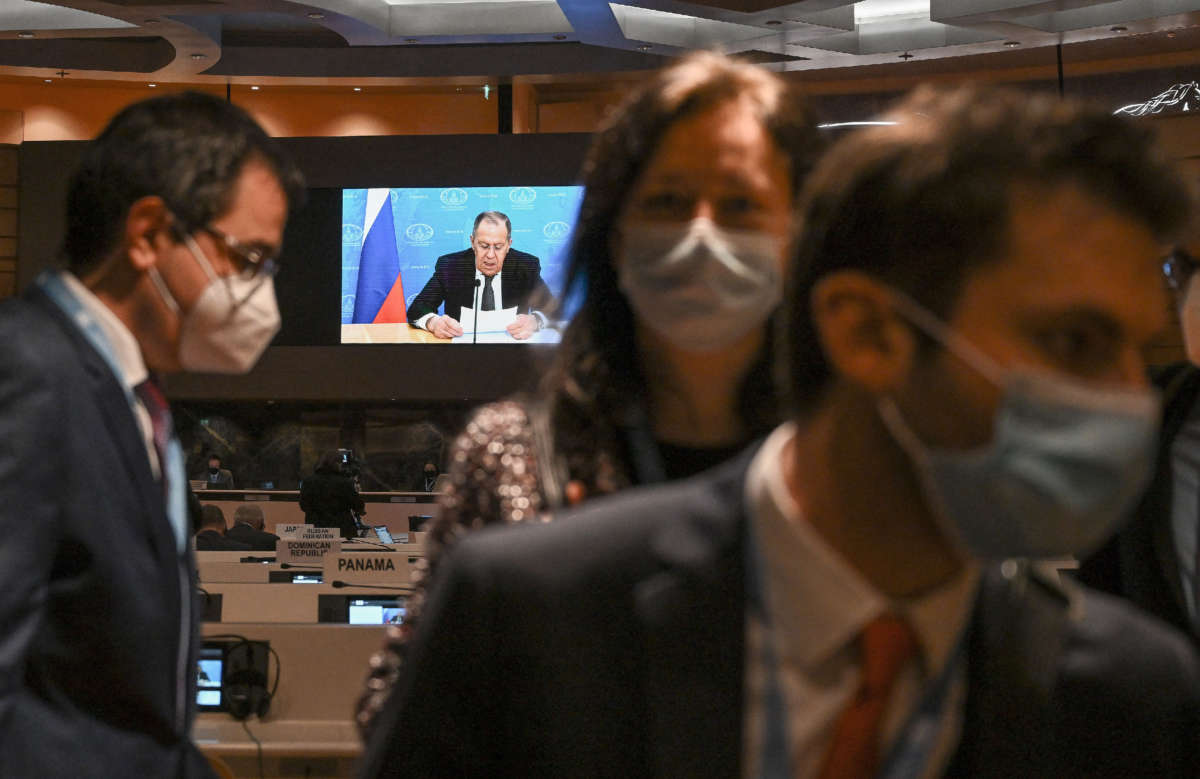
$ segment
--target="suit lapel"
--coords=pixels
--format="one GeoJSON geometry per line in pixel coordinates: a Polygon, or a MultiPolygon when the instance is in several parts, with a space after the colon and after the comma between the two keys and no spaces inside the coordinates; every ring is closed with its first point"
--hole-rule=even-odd
{"type": "MultiPolygon", "coordinates": [[[[145,446],[123,388],[104,359],[84,337],[56,304],[35,288],[28,297],[31,302],[41,307],[58,325],[71,343],[88,378],[88,388],[93,397],[110,437],[119,452],[128,483],[134,486],[143,507],[142,518],[148,518],[148,523],[143,523],[143,531],[154,548],[160,560],[173,562],[175,543],[165,511],[165,503],[161,487],[153,478],[145,446]]],[[[174,581],[176,577],[172,574],[168,581],[174,581]]]]}
{"type": "Polygon", "coordinates": [[[1055,589],[1029,575],[1029,562],[1008,562],[1003,570],[993,568],[984,573],[968,639],[968,692],[959,748],[947,775],[967,777],[1054,775],[1046,772],[1054,756],[1053,698],[1060,659],[1070,625],[1072,602],[1067,591],[1055,589]]]}
{"type": "Polygon", "coordinates": [[[660,776],[733,776],[739,773],[741,745],[744,638],[744,566],[741,537],[745,519],[738,478],[736,485],[718,485],[701,500],[681,508],[682,521],[668,521],[653,541],[653,548],[665,568],[641,582],[635,592],[635,607],[646,637],[646,696],[654,774],[660,776]]]}

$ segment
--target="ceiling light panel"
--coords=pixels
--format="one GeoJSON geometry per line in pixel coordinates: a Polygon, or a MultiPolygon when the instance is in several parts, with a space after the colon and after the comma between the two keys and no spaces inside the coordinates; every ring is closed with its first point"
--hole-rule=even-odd
{"type": "Polygon", "coordinates": [[[118,29],[131,28],[135,25],[110,17],[55,5],[27,0],[3,0],[0,4],[0,31],[25,30],[43,30],[118,29]]]}
{"type": "Polygon", "coordinates": [[[389,0],[389,34],[394,37],[537,34],[574,33],[573,28],[555,0],[472,0],[468,2],[449,1],[435,2],[411,0],[389,0]]]}
{"type": "Polygon", "coordinates": [[[610,3],[610,7],[623,35],[628,39],[685,48],[696,49],[735,44],[772,34],[761,28],[637,7],[610,3]]]}

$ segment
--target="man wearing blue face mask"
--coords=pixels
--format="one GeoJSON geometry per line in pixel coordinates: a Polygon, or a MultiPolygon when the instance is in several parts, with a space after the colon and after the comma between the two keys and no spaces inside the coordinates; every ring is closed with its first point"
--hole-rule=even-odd
{"type": "Polygon", "coordinates": [[[1142,129],[1100,111],[1041,95],[963,87],[918,90],[887,117],[895,122],[845,138],[817,165],[806,186],[782,325],[778,375],[791,397],[792,419],[737,461],[680,484],[601,499],[551,525],[466,539],[441,572],[389,707],[379,718],[370,750],[365,774],[792,777],[1192,777],[1200,763],[1200,666],[1184,637],[1106,596],[1037,576],[1027,557],[1086,553],[1104,541],[1145,483],[1153,452],[1158,400],[1144,379],[1141,349],[1164,324],[1165,298],[1156,269],[1162,246],[1187,219],[1185,190],[1142,129]]]}
{"type": "Polygon", "coordinates": [[[249,370],[280,326],[272,279],[289,206],[304,194],[299,173],[249,115],[221,99],[189,92],[137,103],[119,113],[85,151],[69,185],[63,269],[43,274],[22,297],[0,304],[0,530],[0,777],[207,777],[212,773],[189,737],[195,710],[195,571],[186,506],[187,482],[183,456],[158,379],[164,373],[183,371],[239,373],[249,370]]]}

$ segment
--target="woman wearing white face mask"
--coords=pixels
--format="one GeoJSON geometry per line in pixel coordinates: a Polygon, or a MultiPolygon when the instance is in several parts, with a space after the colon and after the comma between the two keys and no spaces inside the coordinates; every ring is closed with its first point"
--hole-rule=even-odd
{"type": "Polygon", "coordinates": [[[767,360],[772,315],[780,298],[794,196],[821,144],[804,100],[777,76],[757,67],[710,54],[696,54],[663,71],[629,97],[598,134],[584,168],[585,195],[571,248],[566,295],[583,292],[583,304],[568,328],[538,398],[492,404],[478,411],[456,443],[448,471],[451,480],[427,545],[428,570],[409,606],[408,624],[389,633],[389,645],[375,658],[358,719],[364,729],[391,686],[406,631],[411,629],[429,574],[452,543],[467,531],[487,524],[543,520],[557,507],[627,487],[691,475],[732,456],[776,423],[776,401],[767,360]]]}

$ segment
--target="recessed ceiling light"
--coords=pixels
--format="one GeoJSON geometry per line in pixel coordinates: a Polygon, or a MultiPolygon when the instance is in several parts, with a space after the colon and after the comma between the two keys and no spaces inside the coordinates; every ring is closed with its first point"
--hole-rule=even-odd
{"type": "Polygon", "coordinates": [[[155,88],[158,86],[157,83],[149,83],[146,85],[150,88],[155,88]]]}
{"type": "Polygon", "coordinates": [[[1119,33],[1125,32],[1129,29],[1123,25],[1115,25],[1110,28],[1110,32],[1119,33]]]}
{"type": "Polygon", "coordinates": [[[207,58],[207,54],[197,52],[190,55],[192,60],[202,60],[207,58]]]}
{"type": "Polygon", "coordinates": [[[1177,34],[1177,33],[1173,31],[1170,31],[1166,33],[1166,37],[1169,38],[1175,38],[1177,34]]]}
{"type": "Polygon", "coordinates": [[[250,88],[253,91],[258,91],[260,90],[260,86],[258,85],[251,85],[250,88]]]}
{"type": "Polygon", "coordinates": [[[1019,47],[1022,44],[1018,41],[1011,40],[1005,41],[1003,45],[1006,47],[1011,48],[1019,47]]]}
{"type": "Polygon", "coordinates": [[[144,20],[143,25],[151,26],[159,24],[161,20],[154,18],[149,18],[144,20]]]}
{"type": "Polygon", "coordinates": [[[415,38],[406,38],[404,43],[410,44],[414,44],[419,42],[419,39],[415,38]]]}
{"type": "Polygon", "coordinates": [[[639,50],[644,52],[647,51],[651,50],[651,46],[647,44],[643,44],[638,47],[639,50]]]}
{"type": "Polygon", "coordinates": [[[320,12],[311,12],[307,14],[308,18],[315,20],[321,20],[325,18],[325,14],[320,12]]]}
{"type": "Polygon", "coordinates": [[[48,78],[44,78],[44,83],[53,83],[53,79],[48,78]]]}
{"type": "Polygon", "coordinates": [[[361,92],[363,88],[355,86],[357,87],[353,87],[353,91],[357,92],[361,92]]]}
{"type": "Polygon", "coordinates": [[[18,38],[26,39],[30,39],[35,37],[35,33],[28,31],[23,31],[16,34],[18,38]]]}

